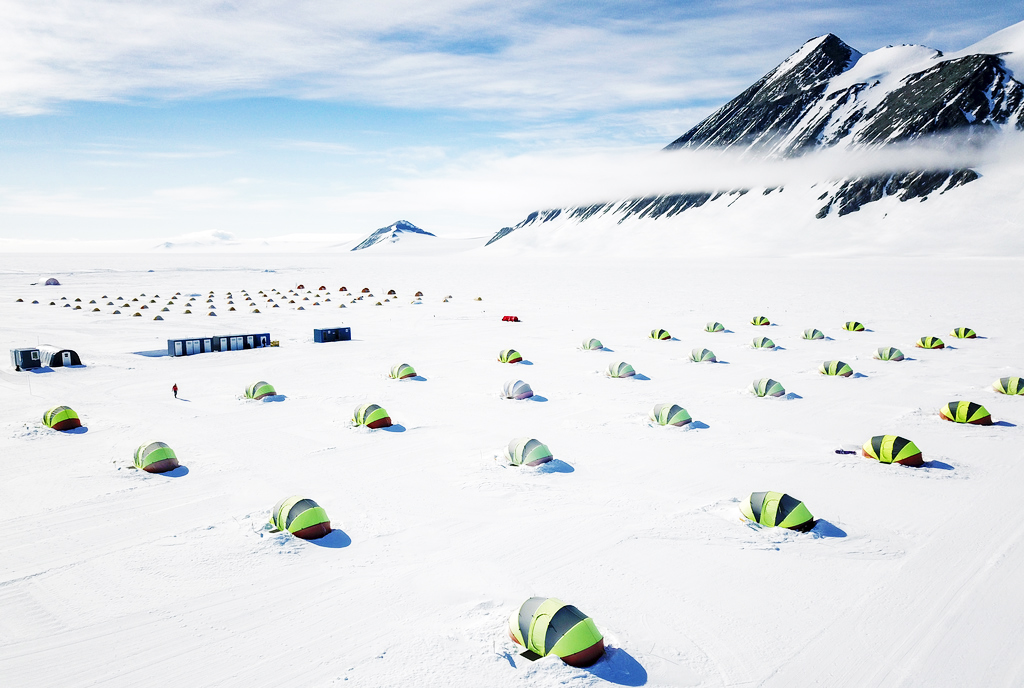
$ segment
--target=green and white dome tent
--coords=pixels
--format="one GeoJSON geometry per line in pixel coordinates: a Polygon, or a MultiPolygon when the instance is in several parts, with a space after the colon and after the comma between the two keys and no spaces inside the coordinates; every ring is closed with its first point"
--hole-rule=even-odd
{"type": "Polygon", "coordinates": [[[1020,377],[1003,377],[992,383],[992,388],[999,393],[1010,395],[1024,395],[1024,380],[1020,377]]]}
{"type": "Polygon", "coordinates": [[[922,452],[911,440],[895,435],[885,435],[871,437],[862,447],[862,454],[866,457],[875,459],[882,463],[897,463],[910,466],[919,466],[923,464],[922,452]]]}
{"type": "Polygon", "coordinates": [[[751,347],[757,349],[774,349],[776,345],[770,338],[761,336],[763,337],[756,337],[752,340],[751,347]]]}
{"type": "Polygon", "coordinates": [[[942,349],[946,347],[940,338],[936,337],[925,336],[920,338],[915,344],[915,347],[926,349],[942,349]]]}
{"type": "Polygon", "coordinates": [[[704,348],[695,348],[691,351],[690,360],[694,362],[710,362],[714,363],[718,361],[713,351],[712,350],[704,348]]]}
{"type": "Polygon", "coordinates": [[[724,325],[716,320],[713,320],[703,327],[705,332],[725,332],[725,325],[724,325]]]}
{"type": "Polygon", "coordinates": [[[865,326],[861,323],[857,321],[849,321],[844,324],[843,329],[847,331],[857,332],[861,332],[865,330],[865,326]]]}
{"type": "Polygon", "coordinates": [[[803,339],[808,340],[820,340],[825,338],[823,332],[814,328],[810,328],[803,331],[803,339]]]}
{"type": "Polygon", "coordinates": [[[370,403],[366,403],[359,406],[354,410],[353,421],[356,425],[361,425],[373,429],[388,427],[392,426],[392,421],[386,410],[377,404],[370,403]]]}
{"type": "Polygon", "coordinates": [[[134,467],[152,473],[163,473],[179,467],[179,463],[175,453],[165,442],[151,441],[141,444],[134,454],[134,467]]]}
{"type": "Polygon", "coordinates": [[[503,386],[503,396],[509,399],[522,400],[534,396],[534,393],[529,384],[521,380],[508,380],[503,386]]]}
{"type": "Polygon", "coordinates": [[[759,397],[764,397],[768,396],[777,397],[784,396],[786,392],[782,384],[770,378],[762,378],[753,381],[749,389],[754,394],[759,397]]]}
{"type": "Polygon", "coordinates": [[[839,360],[824,361],[818,369],[821,374],[829,376],[836,376],[849,377],[853,375],[853,370],[848,364],[839,360]]]}
{"type": "Polygon", "coordinates": [[[536,466],[550,461],[554,458],[548,446],[536,439],[528,437],[520,437],[510,441],[504,451],[505,459],[512,465],[519,465],[536,466]]]}
{"type": "Polygon", "coordinates": [[[976,332],[972,329],[968,327],[958,327],[951,331],[951,336],[962,339],[973,339],[977,338],[976,332]]]}
{"type": "Polygon", "coordinates": [[[393,365],[389,373],[389,377],[392,379],[405,379],[417,376],[417,372],[411,365],[404,363],[393,365]]]}
{"type": "Polygon", "coordinates": [[[589,338],[583,340],[582,345],[582,350],[600,350],[604,348],[604,347],[601,341],[595,338],[589,338]]]}
{"type": "Polygon", "coordinates": [[[55,406],[44,413],[42,420],[44,425],[52,429],[59,431],[65,431],[81,427],[81,422],[79,417],[76,412],[67,406],[55,406]]]}
{"type": "Polygon", "coordinates": [[[621,378],[630,377],[635,375],[635,371],[631,365],[623,361],[610,363],[607,371],[607,375],[612,378],[621,378]]]}
{"type": "Polygon", "coordinates": [[[651,420],[662,426],[669,425],[680,427],[693,422],[690,414],[682,407],[676,404],[664,403],[655,405],[649,415],[651,420]]]}
{"type": "Polygon", "coordinates": [[[549,655],[557,656],[570,666],[581,667],[590,666],[600,658],[604,652],[603,637],[592,619],[572,605],[568,605],[556,598],[532,597],[509,617],[509,636],[516,643],[525,648],[524,657],[533,660],[549,655]]]}
{"type": "Polygon", "coordinates": [[[876,351],[872,358],[883,361],[904,361],[904,354],[898,349],[894,347],[879,347],[876,351]]]}
{"type": "Polygon", "coordinates": [[[278,502],[271,511],[270,524],[275,530],[288,532],[297,537],[308,540],[317,539],[326,535],[332,531],[330,520],[324,509],[311,499],[293,495],[278,502]]]}
{"type": "Polygon", "coordinates": [[[667,330],[661,329],[656,329],[651,331],[649,337],[656,340],[671,340],[671,335],[667,330]]]}
{"type": "Polygon", "coordinates": [[[751,324],[757,326],[767,326],[772,325],[770,321],[767,317],[763,316],[756,316],[752,318],[750,325],[751,324]]]}
{"type": "Polygon", "coordinates": [[[245,398],[249,399],[258,400],[271,396],[276,396],[277,393],[274,387],[265,381],[260,381],[250,384],[245,391],[245,398]]]}
{"type": "Polygon", "coordinates": [[[991,415],[984,406],[974,402],[964,401],[955,401],[945,404],[940,410],[940,417],[948,421],[960,423],[979,425],[992,425],[992,420],[991,415]]]}
{"type": "Polygon", "coordinates": [[[506,349],[499,352],[498,356],[498,360],[503,363],[517,363],[522,362],[523,358],[521,354],[514,349],[506,349]]]}
{"type": "Polygon", "coordinates": [[[815,524],[814,517],[802,501],[796,499],[790,495],[778,492],[756,492],[751,494],[749,498],[741,503],[740,510],[744,518],[757,524],[768,527],[780,527],[798,531],[805,532],[813,528],[815,524]]]}

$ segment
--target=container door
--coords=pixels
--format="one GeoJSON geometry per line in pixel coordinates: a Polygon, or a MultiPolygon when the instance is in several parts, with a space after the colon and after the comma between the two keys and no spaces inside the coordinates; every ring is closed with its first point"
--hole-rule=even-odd
{"type": "Polygon", "coordinates": [[[242,341],[242,337],[231,337],[231,350],[240,350],[243,348],[242,341]]]}
{"type": "Polygon", "coordinates": [[[208,352],[212,351],[212,343],[210,339],[205,339],[204,342],[204,346],[203,351],[208,352]]]}
{"type": "Polygon", "coordinates": [[[254,344],[254,337],[252,336],[248,336],[247,339],[247,348],[253,348],[254,344]]]}
{"type": "Polygon", "coordinates": [[[178,341],[174,341],[174,356],[182,356],[182,342],[178,341]]]}
{"type": "Polygon", "coordinates": [[[62,361],[64,366],[68,366],[72,365],[71,353],[65,350],[62,354],[62,361]]]}
{"type": "Polygon", "coordinates": [[[193,355],[194,353],[193,344],[192,340],[185,340],[185,355],[193,355]]]}
{"type": "Polygon", "coordinates": [[[266,347],[267,345],[267,337],[265,336],[260,336],[260,346],[262,347],[266,347]]]}
{"type": "Polygon", "coordinates": [[[228,341],[226,337],[220,337],[219,350],[222,351],[228,351],[228,341]]]}

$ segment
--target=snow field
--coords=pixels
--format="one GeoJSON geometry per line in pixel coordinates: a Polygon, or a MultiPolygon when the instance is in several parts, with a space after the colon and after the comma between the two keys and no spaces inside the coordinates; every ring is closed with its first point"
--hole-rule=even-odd
{"type": "Polygon", "coordinates": [[[399,256],[94,256],[85,272],[77,256],[6,256],[0,263],[0,319],[5,347],[59,344],[79,351],[87,367],[39,374],[0,369],[0,498],[10,516],[0,567],[0,680],[6,685],[247,685],[656,686],[793,685],[1014,685],[1024,674],[1014,651],[1024,600],[1014,574],[1024,562],[1017,506],[1024,399],[996,395],[988,386],[999,376],[1024,373],[1015,314],[1022,310],[1018,260],[779,259],[721,259],[639,260],[528,258],[532,279],[520,279],[514,265],[476,253],[425,260],[399,256]],[[531,595],[558,596],[593,616],[611,648],[607,657],[587,671],[551,659],[528,663],[505,634],[506,617],[531,595]],[[16,302],[51,294],[90,298],[200,292],[217,291],[218,319],[171,312],[163,322],[16,302]],[[226,313],[222,294],[292,286],[400,291],[391,305],[226,313]],[[758,490],[782,490],[804,501],[821,523],[810,535],[752,527],[739,520],[738,501],[758,490]],[[296,492],[323,505],[338,532],[312,543],[262,529],[274,502],[296,492]],[[281,348],[170,358],[132,354],[164,348],[169,337],[269,331],[281,348]],[[884,433],[902,434],[921,446],[929,466],[916,470],[833,453],[884,433]],[[129,470],[133,449],[151,438],[170,443],[185,468],[170,477],[129,470]],[[557,460],[536,468],[504,467],[499,454],[510,439],[527,434],[547,443],[557,460]],[[938,419],[938,407],[955,398],[981,402],[1003,426],[958,426],[938,419]],[[60,402],[78,411],[87,433],[51,433],[38,422],[44,410],[60,402]],[[377,432],[349,425],[352,409],[363,401],[382,404],[397,426],[377,432]],[[646,413],[659,402],[678,402],[695,418],[692,429],[654,427],[646,413]],[[744,390],[763,375],[781,381],[792,399],[757,399],[744,390]],[[351,325],[355,341],[313,345],[312,327],[351,325]],[[269,381],[285,399],[266,403],[241,400],[247,383],[269,381]],[[515,377],[530,383],[538,397],[520,402],[501,399],[501,384],[515,377]],[[833,357],[848,362],[862,378],[827,378],[817,365],[833,357]],[[612,360],[626,360],[646,379],[608,379],[603,372],[612,360]],[[870,354],[884,344],[900,347],[909,359],[900,363],[875,361],[870,354]],[[387,379],[391,364],[411,363],[425,381],[387,379]],[[699,364],[686,360],[692,347],[710,347],[723,363],[699,364]],[[921,335],[938,335],[952,348],[926,352],[912,346],[921,335]],[[528,364],[500,364],[498,350],[520,350],[528,364]],[[984,340],[954,340],[949,330],[970,325],[984,340]],[[49,269],[62,287],[26,287],[49,269]],[[751,350],[756,335],[771,336],[779,350],[751,350]],[[579,341],[598,337],[610,351],[580,351],[579,341]],[[800,340],[807,327],[819,327],[830,340],[800,340]],[[661,327],[676,340],[650,341],[649,330],[661,327]],[[705,333],[708,320],[720,320],[731,332],[705,333]],[[851,318],[865,323],[868,333],[840,329],[851,318]],[[754,328],[748,320],[763,313],[774,325],[754,328]],[[422,306],[408,304],[417,289],[425,292],[422,306]]]}

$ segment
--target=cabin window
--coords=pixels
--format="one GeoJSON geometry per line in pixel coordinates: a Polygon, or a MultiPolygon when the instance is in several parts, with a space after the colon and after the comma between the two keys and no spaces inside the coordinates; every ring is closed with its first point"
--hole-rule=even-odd
{"type": "Polygon", "coordinates": [[[31,358],[34,362],[39,360],[39,352],[37,351],[32,351],[31,354],[31,358]]]}

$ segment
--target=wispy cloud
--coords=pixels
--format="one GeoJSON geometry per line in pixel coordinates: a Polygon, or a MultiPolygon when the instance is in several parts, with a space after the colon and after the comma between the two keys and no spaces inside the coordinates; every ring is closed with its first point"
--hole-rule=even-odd
{"type": "MultiPolygon", "coordinates": [[[[478,0],[447,0],[427,3],[411,0],[365,3],[267,0],[231,3],[196,0],[167,0],[157,3],[122,2],[118,0],[6,0],[0,25],[0,112],[28,114],[44,111],[67,101],[130,101],[134,99],[250,94],[351,101],[394,107],[508,111],[531,115],[613,110],[624,107],[675,106],[730,97],[808,38],[829,30],[862,26],[889,5],[853,8],[835,1],[786,0],[775,3],[735,1],[710,4],[666,2],[619,3],[527,0],[508,4],[478,0]]],[[[914,0],[893,19],[906,21],[914,7],[927,4],[914,0]]],[[[950,25],[945,35],[964,33],[950,25]]]]}

